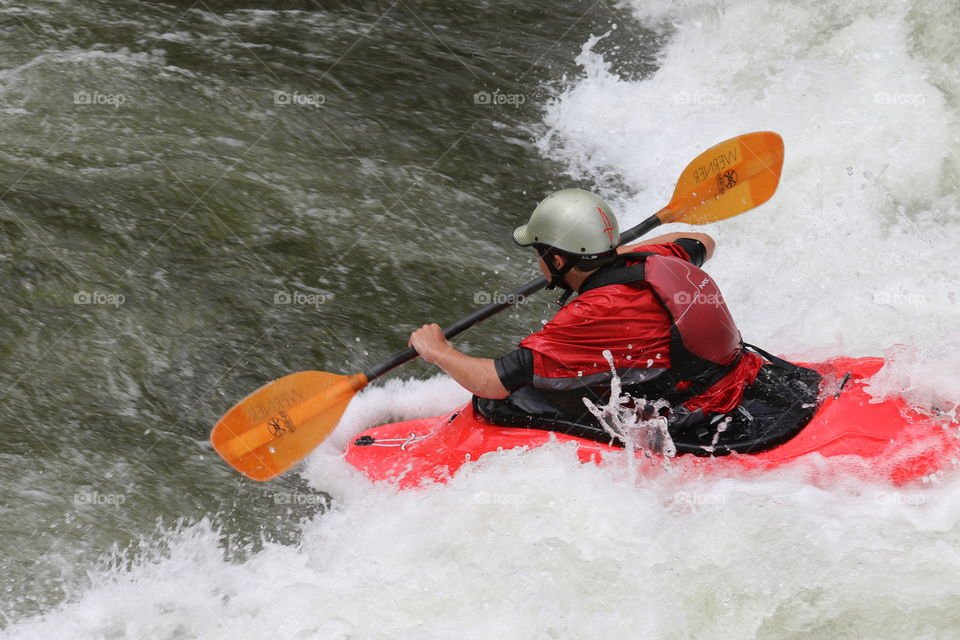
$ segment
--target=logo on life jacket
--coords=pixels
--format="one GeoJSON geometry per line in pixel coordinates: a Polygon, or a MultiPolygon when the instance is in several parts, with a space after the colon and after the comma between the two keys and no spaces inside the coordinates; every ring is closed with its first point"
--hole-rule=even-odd
{"type": "Polygon", "coordinates": [[[613,226],[609,218],[601,208],[597,206],[597,209],[601,217],[604,227],[603,232],[607,233],[611,244],[611,246],[614,242],[612,235],[613,226]]]}

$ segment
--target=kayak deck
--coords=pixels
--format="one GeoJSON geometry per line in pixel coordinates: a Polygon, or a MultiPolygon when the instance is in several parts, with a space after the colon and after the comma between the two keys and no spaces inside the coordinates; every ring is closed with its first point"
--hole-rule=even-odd
{"type": "MultiPolygon", "coordinates": [[[[810,423],[794,439],[763,453],[708,457],[680,455],[671,462],[683,472],[742,472],[777,468],[814,453],[836,462],[821,473],[842,473],[887,480],[898,486],[956,466],[959,425],[940,426],[899,399],[874,402],[865,390],[866,383],[884,364],[883,358],[837,358],[826,362],[804,365],[817,369],[823,376],[821,395],[827,394],[810,423]]],[[[531,428],[502,427],[488,422],[468,405],[450,414],[382,425],[362,432],[347,448],[344,458],[374,481],[388,481],[404,489],[446,480],[467,462],[496,450],[541,446],[553,441],[576,443],[580,461],[599,462],[612,455],[624,455],[622,448],[563,434],[531,428]]]]}

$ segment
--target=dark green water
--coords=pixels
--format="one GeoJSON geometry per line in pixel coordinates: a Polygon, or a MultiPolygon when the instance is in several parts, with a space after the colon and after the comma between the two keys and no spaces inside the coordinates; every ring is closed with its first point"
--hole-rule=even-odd
{"type": "MultiPolygon", "coordinates": [[[[295,474],[267,486],[253,486],[220,462],[206,442],[210,427],[237,399],[269,380],[304,368],[353,373],[404,346],[409,332],[424,321],[450,322],[475,306],[475,297],[509,290],[532,273],[530,256],[512,246],[508,233],[544,194],[569,184],[559,167],[539,157],[533,146],[542,106],[576,69],[573,61],[587,37],[620,26],[598,47],[629,76],[650,72],[658,41],[605,2],[270,2],[157,2],[61,3],[33,0],[0,8],[0,288],[0,603],[0,626],[50,607],[79,586],[103,552],[149,539],[159,523],[210,519],[241,547],[262,538],[295,542],[297,520],[323,506],[295,510],[270,498],[275,491],[308,490],[295,474]],[[284,294],[308,296],[312,304],[281,304],[284,294]]],[[[551,310],[546,297],[471,332],[459,343],[476,355],[504,352],[551,310]]],[[[434,370],[414,363],[400,375],[426,376],[434,370]]]]}

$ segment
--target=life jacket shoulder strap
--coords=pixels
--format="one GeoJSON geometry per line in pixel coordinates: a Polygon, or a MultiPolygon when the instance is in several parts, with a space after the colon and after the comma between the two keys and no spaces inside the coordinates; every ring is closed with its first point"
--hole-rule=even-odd
{"type": "Polygon", "coordinates": [[[587,278],[579,289],[578,293],[582,294],[590,290],[606,286],[618,284],[627,284],[641,281],[645,279],[645,261],[647,257],[660,255],[652,252],[633,252],[622,254],[617,261],[587,278]],[[626,261],[639,260],[639,264],[627,265],[626,261]]]}

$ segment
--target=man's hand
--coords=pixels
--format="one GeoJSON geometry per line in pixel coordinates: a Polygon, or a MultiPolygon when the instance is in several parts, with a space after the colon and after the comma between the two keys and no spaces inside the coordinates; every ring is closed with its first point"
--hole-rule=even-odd
{"type": "Polygon", "coordinates": [[[432,363],[436,363],[441,356],[453,348],[447,340],[438,324],[432,323],[423,326],[412,333],[409,340],[408,345],[416,350],[420,355],[423,360],[432,363]]]}
{"type": "Polygon", "coordinates": [[[460,352],[447,341],[438,324],[426,324],[412,333],[408,345],[415,349],[423,360],[436,364],[455,380],[472,393],[485,398],[505,398],[510,394],[500,381],[494,360],[474,358],[460,352]]]}

